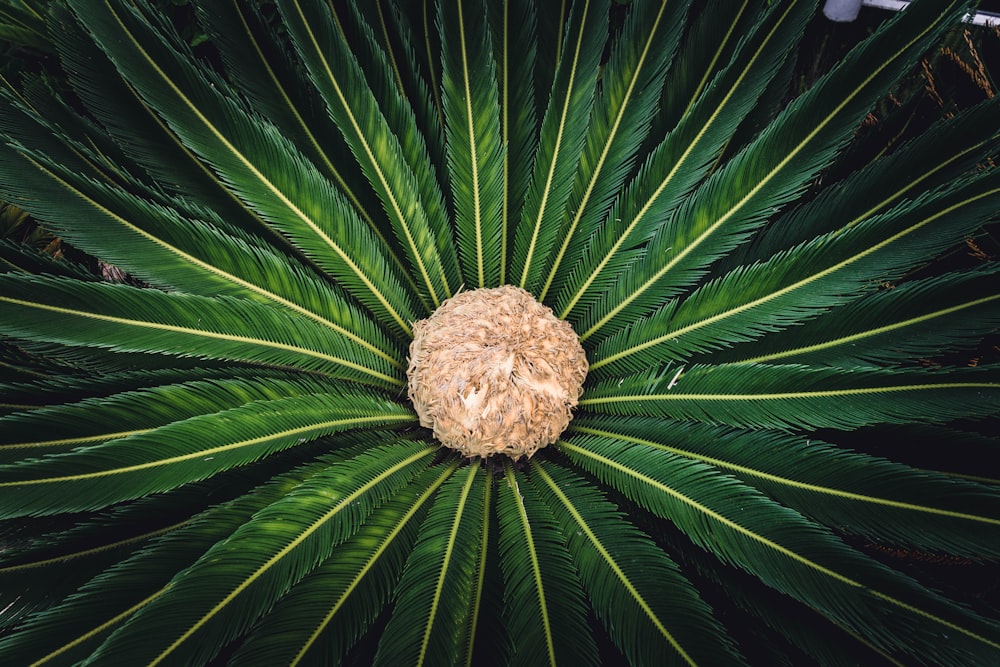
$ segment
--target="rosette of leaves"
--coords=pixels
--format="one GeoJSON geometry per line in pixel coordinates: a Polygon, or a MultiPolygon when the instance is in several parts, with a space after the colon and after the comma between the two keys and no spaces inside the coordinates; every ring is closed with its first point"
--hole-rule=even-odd
{"type": "Polygon", "coordinates": [[[5,664],[561,664],[920,663],[984,665],[1000,661],[997,613],[976,585],[945,576],[935,563],[960,561],[978,576],[1000,555],[1000,495],[987,470],[952,475],[964,453],[990,444],[981,421],[1000,406],[996,368],[915,362],[972,349],[998,325],[997,264],[916,272],[997,217],[1000,174],[990,160],[997,143],[998,101],[985,101],[879,151],[863,152],[865,116],[969,8],[968,2],[921,0],[885,24],[786,104],[799,38],[818,10],[813,2],[554,2],[450,0],[412,3],[295,1],[192,3],[197,25],[178,26],[147,0],[51,1],[45,25],[60,67],[7,84],[0,113],[0,198],[30,213],[47,231],[128,278],[116,281],[8,242],[0,287],[4,374],[0,426],[0,654],[5,664]],[[464,460],[421,429],[406,396],[406,352],[413,326],[459,290],[506,285],[524,288],[575,328],[591,365],[574,419],[560,439],[528,460],[464,460]],[[932,445],[939,470],[906,459],[932,445]],[[896,460],[880,455],[883,443],[904,444],[896,460]]]}

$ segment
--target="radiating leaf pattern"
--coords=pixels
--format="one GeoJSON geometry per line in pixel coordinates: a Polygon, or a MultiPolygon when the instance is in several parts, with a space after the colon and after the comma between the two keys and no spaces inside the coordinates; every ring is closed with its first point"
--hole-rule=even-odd
{"type": "Polygon", "coordinates": [[[814,72],[808,35],[824,31],[817,0],[421,0],[206,0],[53,0],[0,10],[0,39],[11,41],[0,87],[0,516],[0,662],[16,665],[239,665],[930,664],[979,666],[1000,662],[995,566],[1000,554],[1000,475],[993,465],[1000,391],[995,340],[1000,321],[997,249],[999,99],[953,99],[923,115],[942,38],[977,44],[990,35],[957,25],[972,4],[963,0],[918,0],[897,17],[879,21],[834,64],[814,72]],[[435,442],[407,398],[408,353],[415,324],[460,290],[521,285],[577,331],[590,367],[573,419],[558,441],[527,460],[467,460],[435,442]]]}

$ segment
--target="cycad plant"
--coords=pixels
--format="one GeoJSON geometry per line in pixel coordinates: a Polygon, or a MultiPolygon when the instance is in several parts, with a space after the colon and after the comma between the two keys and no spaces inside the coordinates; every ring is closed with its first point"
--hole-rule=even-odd
{"type": "Polygon", "coordinates": [[[0,426],[0,660],[4,665],[423,664],[966,664],[1000,664],[1000,634],[987,566],[1000,556],[1000,493],[988,469],[957,476],[947,463],[992,442],[982,421],[1000,408],[996,367],[953,362],[998,327],[997,263],[965,268],[933,261],[995,219],[1000,205],[1000,170],[993,167],[1000,102],[987,101],[938,121],[915,137],[866,152],[866,115],[967,10],[967,1],[922,0],[881,26],[824,76],[802,87],[794,73],[799,37],[818,10],[814,2],[439,0],[433,3],[198,0],[193,24],[149,0],[55,0],[44,19],[54,58],[6,83],[0,115],[0,196],[96,263],[75,264],[10,241],[1,246],[0,315],[4,377],[0,426]],[[957,560],[980,581],[941,577],[941,563],[957,560]],[[939,471],[906,456],[933,448],[939,471]]]}

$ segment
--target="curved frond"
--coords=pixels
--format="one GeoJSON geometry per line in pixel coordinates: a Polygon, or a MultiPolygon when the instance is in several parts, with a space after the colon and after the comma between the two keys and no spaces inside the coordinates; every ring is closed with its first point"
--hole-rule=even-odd
{"type": "Polygon", "coordinates": [[[569,197],[586,136],[587,122],[593,105],[594,87],[598,74],[600,55],[607,37],[606,18],[609,4],[607,0],[583,0],[574,5],[563,40],[563,57],[558,61],[551,93],[541,126],[538,146],[533,162],[531,180],[520,219],[517,223],[511,260],[511,283],[533,293],[537,292],[538,284],[559,230],[565,204],[569,197]]]}
{"type": "Polygon", "coordinates": [[[553,465],[543,465],[533,461],[531,480],[555,515],[596,613],[626,657],[634,664],[722,664],[729,662],[740,664],[739,656],[705,604],[674,562],[629,523],[614,506],[603,498],[583,479],[553,465]]]}
{"type": "Polygon", "coordinates": [[[641,143],[649,127],[667,69],[680,37],[683,16],[688,10],[688,2],[632,2],[632,11],[621,33],[615,37],[610,58],[602,74],[604,85],[596,97],[572,192],[566,207],[569,214],[562,224],[558,249],[546,268],[546,278],[538,294],[539,300],[544,302],[550,289],[557,291],[561,285],[553,284],[565,263],[572,268],[579,259],[578,255],[567,255],[577,236],[589,238],[606,215],[614,198],[632,171],[641,143]]]}
{"type": "Polygon", "coordinates": [[[898,362],[945,353],[959,345],[982,339],[1000,326],[1000,283],[996,267],[912,281],[875,292],[820,317],[784,334],[769,336],[757,345],[752,358],[745,358],[748,353],[737,349],[723,356],[723,360],[759,363],[785,360],[816,365],[885,364],[893,360],[898,362]]]}
{"type": "Polygon", "coordinates": [[[464,652],[471,646],[469,619],[476,613],[471,607],[477,585],[475,564],[486,555],[480,553],[481,537],[486,521],[483,486],[492,484],[493,480],[476,465],[470,465],[444,483],[435,498],[407,560],[394,602],[396,611],[392,616],[379,643],[375,665],[417,664],[465,664],[464,652]]]}
{"type": "Polygon", "coordinates": [[[602,382],[586,392],[580,401],[580,406],[590,411],[626,415],[655,415],[751,427],[787,429],[793,427],[825,427],[850,429],[873,423],[942,423],[962,415],[984,417],[995,413],[1000,402],[1000,384],[993,369],[961,369],[946,373],[930,371],[892,371],[868,368],[844,369],[792,365],[724,364],[648,372],[602,382]]]}
{"type": "Polygon", "coordinates": [[[201,380],[145,387],[108,396],[95,397],[11,414],[0,418],[0,461],[7,463],[20,459],[39,457],[147,432],[173,422],[237,407],[256,400],[273,400],[289,396],[301,388],[301,384],[290,378],[228,378],[212,380],[201,380]]]}
{"type": "MultiPolygon", "coordinates": [[[[93,509],[156,492],[168,490],[259,459],[273,453],[339,431],[406,424],[416,420],[410,410],[372,394],[346,390],[299,381],[295,396],[256,400],[228,410],[204,414],[135,433],[126,433],[108,442],[42,458],[0,466],[0,494],[4,499],[0,517],[39,515],[93,509]]],[[[212,387],[215,392],[225,391],[226,387],[212,387]]]]}
{"type": "Polygon", "coordinates": [[[14,632],[0,640],[0,649],[6,657],[24,664],[78,661],[91,653],[122,623],[165,592],[170,580],[176,573],[193,564],[214,545],[223,541],[265,507],[281,499],[288,491],[327,467],[329,462],[308,464],[290,472],[273,476],[270,481],[236,498],[207,509],[183,526],[154,540],[153,544],[96,577],[81,588],[78,595],[70,597],[33,618],[14,632]]]}
{"type": "Polygon", "coordinates": [[[497,286],[501,272],[504,237],[502,200],[504,152],[493,50],[485,9],[481,2],[456,1],[439,3],[438,30],[453,36],[442,53],[444,114],[446,123],[448,164],[451,174],[452,201],[455,211],[455,231],[464,276],[468,285],[477,288],[497,286]]]}
{"type": "Polygon", "coordinates": [[[189,147],[214,166],[228,186],[314,261],[339,279],[346,288],[364,304],[386,316],[397,331],[408,333],[414,310],[412,300],[387,259],[387,251],[379,252],[380,243],[343,197],[276,127],[251,114],[237,99],[225,95],[195,62],[172,49],[137,10],[126,6],[70,0],[75,12],[118,68],[189,147]],[[349,237],[354,242],[350,247],[342,241],[349,237]]]}
{"type": "Polygon", "coordinates": [[[1000,170],[994,170],[961,186],[952,183],[942,192],[936,192],[844,230],[831,232],[761,263],[742,267],[703,285],[688,296],[636,322],[596,347],[590,369],[605,374],[617,371],[635,371],[663,361],[689,358],[692,353],[746,342],[767,333],[793,326],[870,289],[873,282],[897,280],[911,265],[928,260],[946,248],[954,246],[994,216],[1000,201],[1000,170]]]}
{"type": "Polygon", "coordinates": [[[587,332],[575,323],[602,293],[612,287],[627,268],[645,254],[628,252],[647,242],[666,221],[689,193],[708,172],[735,128],[755,102],[784,58],[789,44],[798,38],[813,5],[807,2],[789,2],[775,5],[744,40],[731,62],[717,74],[692,107],[646,158],[635,177],[626,186],[600,226],[588,237],[577,235],[583,245],[579,250],[569,249],[570,257],[580,257],[576,264],[567,265],[562,289],[557,296],[555,310],[561,318],[571,320],[582,335],[587,332]]]}
{"type": "Polygon", "coordinates": [[[666,224],[659,228],[646,246],[644,257],[593,303],[585,316],[573,318],[583,341],[604,330],[613,320],[619,327],[699,279],[711,262],[737,246],[765,222],[770,211],[798,195],[832,155],[846,142],[856,125],[887,86],[964,11],[964,4],[957,0],[946,8],[919,6],[894,18],[891,38],[888,30],[877,32],[855,50],[829,74],[793,102],[753,142],[713,174],[672,214],[666,224]],[[839,102],[831,108],[826,101],[830,90],[837,90],[839,102]]]}
{"type": "Polygon", "coordinates": [[[169,662],[205,663],[227,643],[246,629],[294,584],[328,557],[334,547],[356,532],[371,509],[383,503],[429,463],[434,450],[424,442],[401,442],[383,445],[321,471],[258,512],[224,541],[217,543],[131,617],[95,653],[93,658],[106,661],[155,665],[169,662]],[[158,632],[154,638],[144,631],[143,617],[152,616],[158,619],[158,632]],[[224,576],[217,564],[220,559],[226,564],[224,576]]]}
{"type": "Polygon", "coordinates": [[[368,360],[351,350],[337,345],[326,329],[304,318],[254,302],[221,297],[213,298],[112,284],[86,283],[71,280],[26,276],[0,275],[0,282],[5,294],[0,299],[3,314],[0,331],[9,335],[62,344],[100,347],[117,351],[161,353],[200,358],[263,363],[280,366],[290,366],[342,378],[359,380],[385,387],[401,387],[400,371],[370,354],[368,360]]]}
{"type": "Polygon", "coordinates": [[[512,647],[511,663],[524,665],[545,664],[553,666],[564,663],[590,665],[598,664],[597,648],[586,626],[584,599],[576,567],[546,503],[542,501],[528,479],[508,465],[504,477],[498,484],[497,512],[499,520],[498,553],[501,569],[504,575],[504,607],[507,627],[512,647]]]}
{"type": "MultiPolygon", "coordinates": [[[[444,218],[444,211],[440,189],[432,173],[427,172],[426,150],[414,126],[391,130],[345,41],[337,30],[325,3],[312,0],[289,0],[278,4],[297,49],[354,155],[379,197],[399,242],[424,294],[428,296],[434,307],[453,294],[459,282],[457,257],[445,234],[449,227],[444,218]]],[[[413,121],[397,101],[409,124],[413,121]]]]}
{"type": "Polygon", "coordinates": [[[241,665],[312,664],[326,656],[343,655],[358,639],[388,601],[388,594],[401,572],[407,551],[412,547],[416,537],[416,527],[426,514],[428,503],[438,489],[455,471],[456,465],[452,464],[442,470],[428,469],[385,504],[375,509],[358,531],[334,550],[332,555],[291,590],[257,627],[250,640],[233,656],[233,663],[241,665]]]}
{"type": "Polygon", "coordinates": [[[573,424],[572,432],[604,437],[653,448],[716,467],[757,488],[778,501],[838,531],[894,543],[909,548],[955,554],[974,559],[995,558],[1000,547],[1000,497],[986,487],[866,455],[837,448],[820,441],[769,431],[746,432],[704,425],[667,423],[652,419],[583,417],[573,424]]]}
{"type": "Polygon", "coordinates": [[[947,601],[911,579],[850,548],[819,527],[728,476],[721,475],[700,462],[686,461],[667,452],[655,451],[603,437],[579,436],[571,442],[560,441],[560,449],[573,461],[661,518],[674,522],[693,542],[725,561],[746,570],[774,588],[802,602],[886,650],[920,651],[922,655],[943,663],[963,661],[970,655],[1000,655],[1000,628],[964,608],[947,601]],[[883,622],[877,629],[859,619],[868,614],[877,614],[883,622]],[[949,635],[951,642],[936,641],[943,634],[949,635]],[[916,624],[923,632],[911,631],[916,624]]]}

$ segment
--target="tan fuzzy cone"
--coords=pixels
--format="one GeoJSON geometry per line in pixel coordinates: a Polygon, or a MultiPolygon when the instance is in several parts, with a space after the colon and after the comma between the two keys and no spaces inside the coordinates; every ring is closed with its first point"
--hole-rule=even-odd
{"type": "Polygon", "coordinates": [[[540,448],[554,442],[566,428],[579,399],[588,368],[586,356],[572,327],[522,289],[508,286],[463,292],[444,302],[429,318],[416,323],[409,353],[409,396],[423,426],[432,429],[437,440],[469,457],[486,457],[501,453],[515,458],[530,457],[540,448]]]}

